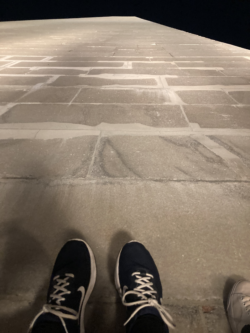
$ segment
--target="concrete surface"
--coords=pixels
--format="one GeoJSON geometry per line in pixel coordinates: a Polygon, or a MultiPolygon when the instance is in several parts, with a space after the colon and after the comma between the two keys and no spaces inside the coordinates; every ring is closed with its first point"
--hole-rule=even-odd
{"type": "Polygon", "coordinates": [[[224,307],[231,285],[240,278],[250,279],[249,255],[250,213],[250,51],[166,27],[134,17],[105,17],[80,19],[12,22],[1,23],[0,72],[0,328],[7,333],[25,332],[31,320],[45,301],[49,277],[56,256],[64,242],[71,238],[80,237],[88,241],[96,256],[98,275],[96,286],[86,310],[86,332],[124,332],[125,311],[115,291],[113,277],[116,258],[121,247],[129,240],[136,239],[144,243],[152,253],[160,272],[164,294],[163,301],[178,324],[176,332],[199,333],[230,333],[224,307]]]}

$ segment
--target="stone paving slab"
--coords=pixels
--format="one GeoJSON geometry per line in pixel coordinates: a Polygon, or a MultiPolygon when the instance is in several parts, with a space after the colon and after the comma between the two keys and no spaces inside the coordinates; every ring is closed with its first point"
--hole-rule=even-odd
{"type": "Polygon", "coordinates": [[[246,78],[236,77],[184,77],[186,78],[181,77],[183,78],[166,78],[166,80],[169,86],[193,86],[220,85],[224,85],[228,86],[232,85],[250,85],[250,79],[246,78]]]}
{"type": "Polygon", "coordinates": [[[146,67],[146,68],[120,69],[112,69],[108,68],[104,69],[91,69],[88,73],[89,75],[110,74],[128,74],[147,75],[173,75],[184,76],[189,74],[185,74],[183,70],[170,68],[158,68],[146,67]]]}
{"type": "Polygon", "coordinates": [[[65,142],[59,139],[49,140],[45,141],[41,140],[0,140],[0,178],[14,178],[35,179],[43,177],[57,178],[68,177],[86,177],[91,160],[92,155],[96,141],[96,137],[88,137],[87,136],[80,138],[74,138],[65,142]]]}
{"type": "MultiPolygon", "coordinates": [[[[212,77],[222,76],[224,75],[222,71],[216,70],[208,70],[190,69],[182,69],[181,72],[189,76],[194,76],[194,77],[198,76],[198,77],[202,76],[207,77],[213,76],[212,77]]],[[[181,74],[180,76],[182,76],[181,74]]]]}
{"type": "Polygon", "coordinates": [[[236,101],[242,104],[250,104],[250,91],[232,91],[234,92],[229,92],[229,95],[233,97],[236,101]]]}
{"type": "Polygon", "coordinates": [[[37,90],[33,92],[30,92],[30,94],[26,95],[19,100],[22,102],[30,102],[51,103],[67,103],[71,101],[79,90],[80,89],[69,87],[71,88],[65,88],[47,87],[49,88],[45,88],[37,90]]]}
{"type": "Polygon", "coordinates": [[[44,59],[46,57],[42,56],[12,56],[8,59],[12,61],[15,60],[30,60],[39,61],[44,59]]]}
{"type": "MultiPolygon", "coordinates": [[[[56,56],[58,57],[54,57],[50,60],[57,61],[64,61],[68,62],[75,61],[92,61],[90,62],[97,61],[143,61],[148,62],[151,60],[147,57],[141,57],[137,56],[133,57],[123,57],[119,56],[103,57],[71,57],[61,56],[63,57],[56,56]]],[[[170,56],[168,57],[164,57],[163,59],[170,60],[173,58],[170,56]]]]}
{"type": "Polygon", "coordinates": [[[0,76],[0,86],[3,85],[21,85],[25,86],[26,85],[30,85],[32,86],[38,83],[42,83],[48,80],[50,78],[45,76],[41,77],[27,77],[23,76],[15,77],[16,76],[10,77],[0,76]]]}
{"type": "Polygon", "coordinates": [[[223,70],[223,73],[228,76],[248,76],[249,78],[250,74],[250,68],[243,68],[245,69],[239,68],[227,68],[223,70]]]}
{"type": "Polygon", "coordinates": [[[248,106],[241,106],[219,105],[184,105],[183,107],[188,118],[191,123],[198,123],[200,127],[205,128],[250,128],[250,114],[248,106]]]}
{"type": "Polygon", "coordinates": [[[80,77],[69,76],[65,77],[61,77],[59,78],[51,84],[49,85],[56,86],[81,86],[85,85],[92,86],[98,86],[117,85],[124,86],[128,85],[151,86],[156,86],[157,84],[156,80],[154,79],[113,79],[109,79],[90,77],[80,77]]]}
{"type": "Polygon", "coordinates": [[[9,102],[13,102],[25,94],[27,91],[23,89],[21,90],[17,90],[11,89],[13,90],[0,90],[0,102],[4,102],[8,103],[9,102]]]}
{"type": "MultiPolygon", "coordinates": [[[[143,137],[113,136],[115,137],[103,138],[101,141],[99,151],[94,163],[92,174],[94,178],[155,179],[178,180],[225,180],[229,179],[234,180],[241,179],[241,175],[237,175],[222,159],[193,139],[185,137],[143,137]]],[[[250,168],[247,176],[250,177],[250,168]]]]}
{"type": "Polygon", "coordinates": [[[249,129],[250,51],[133,17],[106,17],[78,19],[16,22],[3,23],[0,55],[0,106],[0,169],[1,173],[0,186],[0,327],[5,332],[25,331],[29,322],[44,302],[51,269],[59,249],[70,237],[87,239],[95,254],[98,268],[97,284],[87,308],[87,332],[123,331],[124,313],[113,284],[113,273],[118,252],[125,242],[135,238],[145,243],[155,259],[161,275],[165,303],[176,320],[177,332],[198,333],[229,332],[223,305],[229,280],[250,279],[249,262],[249,200],[250,186],[249,129]],[[90,89],[81,87],[82,82],[93,85],[90,89]],[[23,85],[18,87],[13,82],[23,85]]]}
{"type": "Polygon", "coordinates": [[[142,68],[149,68],[156,69],[160,68],[163,69],[174,68],[178,68],[177,65],[174,64],[170,62],[158,63],[152,63],[154,62],[148,63],[140,63],[134,62],[132,63],[133,69],[142,68]]]}
{"type": "Polygon", "coordinates": [[[53,61],[45,62],[22,62],[22,61],[12,66],[13,68],[16,67],[65,67],[121,67],[123,66],[123,62],[88,62],[84,61],[80,62],[53,61]]]}
{"type": "Polygon", "coordinates": [[[21,74],[25,74],[29,72],[29,69],[27,68],[13,68],[9,67],[11,68],[7,67],[9,68],[5,68],[1,70],[0,69],[0,74],[18,74],[16,75],[21,74]]]}
{"type": "Polygon", "coordinates": [[[222,91],[213,91],[205,90],[207,91],[198,90],[194,91],[190,90],[188,91],[177,91],[177,93],[184,103],[191,104],[203,104],[207,105],[208,104],[212,105],[215,104],[224,104],[229,105],[238,104],[231,97],[224,92],[222,91]]]}
{"type": "Polygon", "coordinates": [[[75,103],[128,103],[151,104],[162,104],[166,103],[171,102],[171,100],[167,91],[161,90],[154,90],[146,89],[148,90],[138,89],[134,90],[130,89],[125,90],[109,89],[101,89],[83,88],[74,100],[75,103]]]}
{"type": "Polygon", "coordinates": [[[47,122],[70,123],[81,124],[91,126],[96,126],[102,123],[117,124],[124,124],[139,123],[148,126],[156,127],[181,128],[189,126],[179,106],[165,105],[134,105],[133,107],[129,104],[118,105],[114,104],[97,105],[93,104],[71,104],[70,106],[58,104],[18,104],[11,108],[0,117],[0,123],[40,123],[47,122]]]}
{"type": "MultiPolygon", "coordinates": [[[[191,62],[187,65],[190,67],[214,67],[233,68],[250,68],[250,61],[246,60],[244,61],[240,60],[242,61],[227,61],[229,62],[221,61],[205,61],[201,63],[191,62]]],[[[186,62],[176,62],[176,63],[178,66],[179,67],[186,67],[186,62]]]]}

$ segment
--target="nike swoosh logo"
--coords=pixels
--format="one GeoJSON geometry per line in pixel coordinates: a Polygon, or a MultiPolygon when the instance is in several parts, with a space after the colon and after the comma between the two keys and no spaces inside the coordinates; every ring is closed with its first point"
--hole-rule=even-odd
{"type": "Polygon", "coordinates": [[[78,321],[80,318],[80,313],[82,308],[83,302],[85,295],[85,290],[84,286],[80,286],[82,287],[79,287],[77,291],[80,291],[82,294],[79,306],[78,317],[78,321]]]}
{"type": "Polygon", "coordinates": [[[124,284],[123,291],[123,296],[125,293],[128,289],[129,288],[125,285],[124,284]]]}

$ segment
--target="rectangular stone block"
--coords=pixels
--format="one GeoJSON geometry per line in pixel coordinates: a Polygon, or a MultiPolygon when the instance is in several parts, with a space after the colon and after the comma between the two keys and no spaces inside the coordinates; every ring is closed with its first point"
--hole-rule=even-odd
{"type": "Polygon", "coordinates": [[[227,76],[242,76],[240,77],[248,76],[249,79],[250,73],[250,68],[226,68],[223,70],[223,74],[227,76]]]}
{"type": "Polygon", "coordinates": [[[29,72],[29,69],[27,68],[17,68],[7,67],[9,68],[5,68],[0,71],[0,74],[25,74],[29,72]]]}
{"type": "Polygon", "coordinates": [[[0,178],[22,178],[26,179],[69,177],[86,177],[94,149],[97,138],[94,136],[86,136],[65,140],[61,139],[43,140],[0,140],[0,178]]]}
{"type": "Polygon", "coordinates": [[[15,90],[11,89],[13,90],[0,90],[0,102],[14,102],[27,92],[28,91],[21,89],[23,90],[15,90]]]}
{"type": "Polygon", "coordinates": [[[164,75],[185,76],[189,75],[187,74],[183,71],[179,69],[165,68],[156,68],[146,67],[148,68],[143,68],[123,69],[108,69],[110,68],[104,69],[91,69],[88,73],[89,75],[110,74],[128,74],[149,75],[164,75]]]}
{"type": "Polygon", "coordinates": [[[224,76],[222,72],[217,70],[208,70],[190,69],[184,69],[180,71],[183,73],[184,73],[189,76],[201,76],[208,77],[213,76],[211,77],[220,76],[224,76]]]}
{"type": "Polygon", "coordinates": [[[1,67],[5,65],[10,63],[12,61],[2,61],[4,60],[0,61],[0,70],[1,68],[1,67]]]}
{"type": "Polygon", "coordinates": [[[188,105],[184,105],[183,107],[188,118],[191,123],[198,123],[200,127],[205,128],[246,128],[250,129],[250,116],[249,107],[245,107],[225,105],[191,105],[193,106],[188,105]]]}
{"type": "Polygon", "coordinates": [[[241,179],[241,175],[237,175],[224,161],[222,158],[215,154],[197,141],[189,137],[153,137],[139,136],[135,137],[123,136],[115,136],[102,139],[95,162],[92,175],[96,178],[110,178],[145,179],[184,180],[232,180],[241,179]]]}
{"type": "Polygon", "coordinates": [[[250,91],[232,91],[228,93],[230,94],[229,95],[235,99],[233,100],[235,100],[241,104],[250,104],[250,91]]]}
{"type": "Polygon", "coordinates": [[[151,90],[147,89],[147,90],[140,89],[128,90],[130,89],[125,90],[105,89],[99,89],[83,88],[74,100],[74,103],[123,103],[156,104],[162,104],[171,102],[170,98],[167,92],[163,90],[151,90]]]}
{"type": "Polygon", "coordinates": [[[208,61],[200,62],[188,62],[190,63],[182,62],[176,62],[176,64],[179,68],[188,67],[213,67],[232,68],[246,68],[248,69],[250,65],[249,66],[249,61],[245,60],[245,61],[221,61],[212,61],[206,60],[208,61]]]}
{"type": "Polygon", "coordinates": [[[21,60],[19,61],[28,60],[39,61],[44,59],[46,57],[44,56],[12,56],[9,58],[11,61],[16,60],[21,60]]]}
{"type": "Polygon", "coordinates": [[[146,69],[144,68],[160,69],[177,68],[179,68],[176,65],[170,62],[155,63],[151,62],[149,63],[137,62],[133,62],[132,64],[132,68],[134,69],[141,68],[146,69]]]}
{"type": "Polygon", "coordinates": [[[191,104],[223,104],[230,105],[235,104],[237,103],[224,92],[222,91],[211,91],[193,90],[189,90],[187,91],[177,91],[177,93],[184,103],[191,104]]]}
{"type": "Polygon", "coordinates": [[[46,62],[20,62],[17,64],[12,66],[15,67],[64,67],[121,67],[123,66],[123,62],[71,62],[53,61],[50,61],[46,62]]]}
{"type": "Polygon", "coordinates": [[[201,86],[206,85],[204,86],[215,85],[223,85],[227,86],[234,85],[247,85],[250,83],[250,79],[237,77],[186,77],[184,78],[166,78],[166,80],[169,86],[201,86]]]}
{"type": "Polygon", "coordinates": [[[24,97],[19,101],[24,102],[31,102],[50,103],[66,103],[71,101],[78,91],[80,89],[74,88],[62,88],[51,87],[47,88],[43,88],[30,93],[24,97]]]}
{"type": "Polygon", "coordinates": [[[18,76],[0,76],[0,85],[23,85],[21,86],[30,85],[32,86],[38,83],[42,83],[48,80],[50,78],[48,77],[42,76],[44,77],[36,77],[18,76]]]}
{"type": "MultiPolygon", "coordinates": [[[[29,68],[31,69],[26,69],[28,74],[34,74],[34,75],[38,74],[42,74],[49,75],[47,74],[56,75],[76,75],[87,74],[88,72],[88,70],[78,69],[70,68],[72,69],[62,68],[41,68],[37,69],[33,68],[29,68]]],[[[21,67],[20,69],[22,69],[21,67]]]]}
{"type": "Polygon", "coordinates": [[[96,126],[102,123],[115,124],[131,124],[136,123],[154,127],[187,127],[188,125],[179,107],[180,106],[164,105],[137,105],[123,104],[125,105],[107,104],[98,105],[92,104],[85,104],[81,105],[75,104],[68,105],[54,104],[18,104],[5,113],[0,118],[0,123],[40,123],[49,122],[68,123],[81,124],[89,126],[96,126]]]}
{"type": "Polygon", "coordinates": [[[60,77],[50,85],[57,86],[81,86],[85,85],[90,86],[98,86],[117,85],[124,86],[128,85],[151,86],[156,86],[157,84],[156,80],[152,78],[153,79],[128,79],[130,78],[122,79],[110,79],[90,77],[81,77],[67,76],[63,76],[65,77],[60,77]]]}
{"type": "MultiPolygon", "coordinates": [[[[118,57],[111,55],[113,56],[104,56],[94,57],[96,56],[87,57],[81,56],[83,57],[67,57],[61,56],[63,57],[57,56],[50,60],[60,61],[64,61],[68,62],[75,61],[82,61],[84,62],[89,61],[93,62],[102,61],[108,61],[112,62],[121,61],[144,61],[149,62],[150,60],[149,58],[145,57],[140,57],[136,56],[134,57],[128,56],[130,57],[123,56],[125,57],[120,56],[116,56],[118,57]]],[[[168,58],[173,58],[171,57],[170,57],[168,58]]]]}

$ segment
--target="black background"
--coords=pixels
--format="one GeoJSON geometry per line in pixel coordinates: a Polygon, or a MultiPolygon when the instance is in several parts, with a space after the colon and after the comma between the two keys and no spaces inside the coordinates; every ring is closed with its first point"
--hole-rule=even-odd
{"type": "Polygon", "coordinates": [[[65,18],[94,17],[105,16],[135,16],[158,23],[224,42],[250,49],[250,0],[167,0],[145,1],[141,0],[117,1],[101,0],[103,1],[77,0],[11,0],[1,0],[0,13],[0,21],[7,21],[42,19],[65,18]]]}

